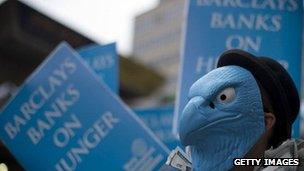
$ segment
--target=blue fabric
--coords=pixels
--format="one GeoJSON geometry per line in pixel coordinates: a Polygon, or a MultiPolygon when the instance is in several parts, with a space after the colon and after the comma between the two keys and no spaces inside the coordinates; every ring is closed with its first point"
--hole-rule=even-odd
{"type": "Polygon", "coordinates": [[[194,170],[227,170],[233,168],[233,158],[239,158],[244,156],[256,142],[265,130],[263,106],[259,88],[256,81],[251,73],[245,69],[238,66],[225,66],[213,70],[195,82],[191,87],[189,93],[189,100],[183,111],[181,118],[179,122],[180,126],[179,133],[182,144],[190,147],[192,161],[194,170]],[[219,96],[223,94],[227,95],[226,96],[231,98],[223,102],[219,96]]]}

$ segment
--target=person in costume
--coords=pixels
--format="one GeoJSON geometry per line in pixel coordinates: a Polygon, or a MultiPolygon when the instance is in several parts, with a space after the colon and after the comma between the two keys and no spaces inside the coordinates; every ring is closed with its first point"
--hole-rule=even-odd
{"type": "Polygon", "coordinates": [[[183,111],[179,123],[179,134],[181,142],[184,146],[188,146],[191,156],[191,168],[196,171],[213,170],[267,170],[304,170],[303,166],[290,166],[286,167],[268,166],[259,166],[242,168],[233,166],[233,158],[288,158],[295,157],[300,159],[304,157],[303,140],[290,139],[291,135],[292,125],[298,115],[300,103],[298,92],[291,77],[281,64],[270,58],[264,57],[256,57],[251,54],[241,50],[228,50],[221,55],[218,62],[217,68],[208,73],[194,83],[189,90],[189,100],[183,111]]]}

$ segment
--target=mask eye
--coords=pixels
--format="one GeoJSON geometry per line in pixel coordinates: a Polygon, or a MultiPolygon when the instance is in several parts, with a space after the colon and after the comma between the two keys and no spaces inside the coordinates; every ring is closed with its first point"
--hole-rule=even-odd
{"type": "Polygon", "coordinates": [[[235,98],[236,95],[235,90],[234,88],[230,87],[228,88],[227,88],[222,91],[217,95],[216,100],[221,103],[228,103],[232,102],[235,98]]]}

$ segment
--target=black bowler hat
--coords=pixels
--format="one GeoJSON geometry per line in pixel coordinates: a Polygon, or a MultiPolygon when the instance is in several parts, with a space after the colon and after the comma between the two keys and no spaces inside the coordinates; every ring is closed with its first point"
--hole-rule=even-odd
{"type": "Polygon", "coordinates": [[[292,125],[296,118],[299,112],[300,102],[299,95],[295,85],[292,79],[288,73],[281,64],[274,60],[270,58],[264,57],[256,57],[249,53],[242,50],[235,49],[233,50],[229,50],[223,53],[220,57],[218,62],[217,67],[220,67],[230,65],[234,65],[239,66],[248,70],[255,78],[261,87],[265,90],[267,94],[273,109],[273,112],[276,117],[276,122],[274,126],[274,130],[273,135],[270,140],[270,146],[276,147],[291,136],[291,129],[292,125]]]}

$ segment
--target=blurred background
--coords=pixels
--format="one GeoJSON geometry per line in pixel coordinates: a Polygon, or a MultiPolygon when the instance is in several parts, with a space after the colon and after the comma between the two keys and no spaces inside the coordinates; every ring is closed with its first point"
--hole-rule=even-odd
{"type": "Polygon", "coordinates": [[[140,1],[138,0],[123,2],[116,0],[110,2],[102,0],[92,0],[88,1],[72,0],[23,0],[21,1],[11,0],[1,1],[0,11],[1,27],[1,47],[0,61],[1,59],[0,77],[1,89],[0,93],[1,105],[5,102],[6,96],[23,82],[23,81],[40,63],[59,42],[65,40],[75,48],[94,43],[105,44],[112,42],[117,42],[117,47],[120,57],[120,95],[131,106],[138,107],[155,106],[173,104],[175,95],[175,91],[179,69],[179,59],[182,25],[185,18],[184,14],[185,0],[152,0],[140,1]],[[124,74],[126,70],[134,70],[133,74],[124,74]],[[135,78],[141,83],[134,84],[135,78]],[[139,70],[143,72],[136,72],[139,70]]]}
{"type": "MultiPolygon", "coordinates": [[[[94,43],[101,44],[116,42],[120,60],[119,73],[120,85],[119,94],[126,103],[133,108],[139,108],[159,106],[173,106],[174,102],[179,71],[182,30],[185,19],[184,11],[185,5],[185,0],[132,0],[128,1],[114,0],[23,0],[0,0],[0,107],[4,105],[9,98],[28,76],[61,41],[65,40],[75,48],[77,48],[94,43]]],[[[14,159],[4,147],[0,144],[0,163],[5,161],[12,169],[21,169],[14,159]]],[[[302,73],[302,84],[304,79],[302,73]]]]}

